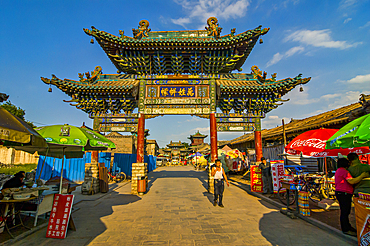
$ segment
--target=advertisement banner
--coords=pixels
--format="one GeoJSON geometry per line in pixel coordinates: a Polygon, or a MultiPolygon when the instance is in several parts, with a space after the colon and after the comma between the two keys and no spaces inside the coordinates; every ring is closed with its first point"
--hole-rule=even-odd
{"type": "Polygon", "coordinates": [[[250,169],[251,175],[251,191],[254,192],[263,192],[262,174],[261,168],[260,170],[258,167],[259,166],[251,166],[251,171],[250,169]]]}
{"type": "Polygon", "coordinates": [[[273,189],[274,193],[277,193],[279,188],[281,187],[281,181],[284,177],[284,162],[283,160],[281,161],[272,161],[270,162],[271,166],[272,179],[273,185],[273,189]]]}
{"type": "Polygon", "coordinates": [[[370,210],[369,212],[370,206],[370,201],[365,200],[356,198],[353,198],[354,203],[355,207],[356,221],[357,231],[358,245],[365,246],[370,245],[370,210]]]}
{"type": "Polygon", "coordinates": [[[52,209],[49,220],[46,237],[51,238],[64,239],[66,236],[68,226],[74,198],[74,195],[55,194],[52,209]]]}

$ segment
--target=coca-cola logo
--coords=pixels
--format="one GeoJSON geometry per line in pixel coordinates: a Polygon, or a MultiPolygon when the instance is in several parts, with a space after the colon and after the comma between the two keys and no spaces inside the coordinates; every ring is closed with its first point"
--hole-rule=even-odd
{"type": "Polygon", "coordinates": [[[328,152],[318,152],[320,153],[316,152],[312,152],[311,151],[310,156],[317,157],[324,157],[328,156],[328,152]]]}
{"type": "Polygon", "coordinates": [[[315,138],[310,138],[312,139],[301,140],[299,139],[295,141],[291,144],[291,148],[308,147],[316,148],[320,149],[324,149],[327,141],[315,138]]]}

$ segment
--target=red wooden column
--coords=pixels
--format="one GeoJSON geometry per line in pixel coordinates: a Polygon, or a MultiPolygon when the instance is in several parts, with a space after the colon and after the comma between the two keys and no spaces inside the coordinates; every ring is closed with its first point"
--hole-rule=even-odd
{"type": "Polygon", "coordinates": [[[255,143],[256,161],[261,161],[262,156],[263,158],[262,148],[262,144],[261,127],[261,122],[260,118],[256,118],[255,124],[254,139],[255,143]]]}
{"type": "Polygon", "coordinates": [[[144,147],[145,129],[145,116],[144,114],[140,114],[138,124],[137,144],[137,163],[144,163],[144,147]]]}
{"type": "Polygon", "coordinates": [[[210,126],[211,144],[211,162],[216,162],[214,161],[218,158],[217,147],[217,125],[216,120],[215,113],[211,113],[210,116],[210,126]]]}

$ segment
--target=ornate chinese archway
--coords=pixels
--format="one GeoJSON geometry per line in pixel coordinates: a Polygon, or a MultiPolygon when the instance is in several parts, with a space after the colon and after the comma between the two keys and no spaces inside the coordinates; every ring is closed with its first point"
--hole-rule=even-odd
{"type": "MultiPolygon", "coordinates": [[[[140,21],[138,29],[133,29],[133,37],[125,36],[123,31],[119,30],[120,36],[116,36],[95,28],[83,30],[98,42],[116,67],[118,74],[103,74],[100,66],[96,67],[94,71],[79,74],[79,80],[60,79],[53,75],[51,79],[41,78],[46,84],[54,85],[73,98],[68,102],[87,113],[94,119],[94,129],[103,132],[137,132],[137,163],[133,164],[138,171],[132,176],[132,193],[137,193],[137,176],[147,176],[144,161],[144,137],[145,119],[166,115],[192,115],[209,119],[210,123],[212,162],[217,158],[217,131],[254,131],[257,159],[262,158],[261,120],[268,112],[282,104],[281,97],[298,85],[308,83],[311,78],[303,78],[299,75],[293,78],[276,80],[276,73],[269,77],[256,66],[251,67],[251,73],[232,73],[233,69],[239,71],[259,38],[267,33],[269,29],[260,27],[235,35],[235,28],[228,35],[220,36],[221,29],[216,18],[210,17],[206,30],[182,31],[150,31],[148,21],[140,21]],[[139,113],[132,113],[136,108],[139,113]],[[216,113],[217,108],[222,113],[216,113]]],[[[213,184],[210,179],[210,188],[213,184]]]]}

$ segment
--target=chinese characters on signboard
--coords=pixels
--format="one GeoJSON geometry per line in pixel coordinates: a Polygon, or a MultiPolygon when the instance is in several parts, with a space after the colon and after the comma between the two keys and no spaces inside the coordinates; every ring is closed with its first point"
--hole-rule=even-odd
{"type": "Polygon", "coordinates": [[[55,194],[52,208],[48,225],[46,237],[50,238],[54,238],[63,239],[66,237],[67,230],[69,222],[72,206],[74,198],[74,195],[69,195],[55,194]]]}
{"type": "Polygon", "coordinates": [[[159,94],[160,97],[195,97],[195,86],[180,87],[176,86],[162,86],[158,88],[160,89],[159,94]]]}
{"type": "Polygon", "coordinates": [[[251,166],[251,171],[250,169],[251,175],[251,191],[254,192],[263,192],[262,174],[261,168],[260,170],[258,167],[259,166],[251,166]]]}
{"type": "Polygon", "coordinates": [[[274,193],[277,193],[279,188],[281,187],[281,181],[284,177],[284,161],[271,161],[271,169],[273,185],[273,189],[274,193]]]}
{"type": "Polygon", "coordinates": [[[174,86],[166,85],[164,86],[147,86],[147,93],[146,97],[149,98],[208,98],[209,96],[209,86],[174,86]]]}

